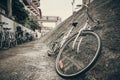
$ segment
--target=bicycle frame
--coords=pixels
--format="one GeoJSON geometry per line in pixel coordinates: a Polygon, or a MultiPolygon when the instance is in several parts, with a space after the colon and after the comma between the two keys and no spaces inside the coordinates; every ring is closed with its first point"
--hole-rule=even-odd
{"type": "MultiPolygon", "coordinates": [[[[87,18],[86,22],[83,27],[84,28],[79,29],[78,33],[76,37],[73,42],[72,47],[73,50],[75,47],[76,42],[78,38],[83,30],[90,30],[89,26],[92,26],[90,25],[89,24],[89,20],[91,20],[94,24],[95,22],[94,21],[90,16],[88,12],[88,6],[85,4],[82,5],[86,7],[86,14],[87,18]]],[[[70,34],[74,28],[75,27],[77,26],[73,25],[72,26],[64,35],[62,39],[59,43],[60,43],[60,48],[62,48],[62,47],[67,40],[67,39],[70,35],[70,34]]],[[[79,48],[82,40],[83,39],[82,35],[79,40],[79,42],[77,46],[77,52],[79,52],[79,48]]],[[[83,16],[82,14],[81,17],[83,16]]],[[[73,19],[72,22],[74,19],[73,17],[73,19]]],[[[74,22],[73,21],[73,23],[74,23],[74,22]]]]}
{"type": "MultiPolygon", "coordinates": [[[[79,30],[77,35],[74,41],[73,42],[72,49],[76,48],[75,47],[76,42],[78,38],[82,31],[87,29],[88,23],[88,19],[84,25],[84,27],[79,30]]],[[[77,50],[78,53],[79,51],[79,47],[83,38],[81,35],[78,45],[77,50]]]]}
{"type": "MultiPolygon", "coordinates": [[[[86,14],[87,12],[87,18],[90,18],[88,19],[87,20],[84,26],[84,27],[79,30],[78,34],[75,39],[73,43],[72,48],[74,49],[76,41],[81,33],[81,31],[88,29],[87,28],[89,19],[92,19],[89,17],[88,10],[88,6],[84,4],[82,5],[85,6],[87,9],[86,14]]],[[[74,28],[76,26],[72,26],[69,31],[68,31],[66,36],[64,36],[62,41],[60,47],[62,47],[66,40],[67,39],[74,28]]],[[[82,40],[82,38],[80,38],[80,41],[78,46],[79,46],[82,40]]],[[[77,51],[79,49],[78,47],[77,51]]]]}
{"type": "Polygon", "coordinates": [[[88,22],[89,22],[90,19],[93,23],[96,23],[90,16],[88,13],[88,6],[85,4],[82,5],[86,7],[86,14],[87,18],[86,22],[83,27],[84,28],[82,28],[79,30],[77,35],[74,41],[73,40],[72,49],[76,48],[75,47],[75,45],[78,38],[80,35],[79,43],[78,42],[77,49],[77,54],[79,51],[80,45],[83,38],[81,35],[80,37],[81,32],[84,30],[90,30],[92,29],[87,26],[90,26],[88,22]]]}

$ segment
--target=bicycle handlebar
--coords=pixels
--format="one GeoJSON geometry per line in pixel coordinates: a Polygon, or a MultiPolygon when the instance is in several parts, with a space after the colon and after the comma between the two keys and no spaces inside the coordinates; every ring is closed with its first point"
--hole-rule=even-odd
{"type": "Polygon", "coordinates": [[[97,22],[100,22],[96,20],[96,21],[92,18],[88,12],[89,8],[90,7],[86,4],[80,4],[82,5],[77,5],[79,8],[79,6],[84,7],[86,8],[86,12],[85,13],[87,16],[87,21],[89,21],[89,20],[96,24],[100,24],[97,22]]]}
{"type": "Polygon", "coordinates": [[[0,26],[4,25],[8,25],[8,23],[4,22],[0,22],[0,26]]]}
{"type": "Polygon", "coordinates": [[[85,6],[86,8],[86,12],[85,12],[87,16],[87,20],[89,21],[89,20],[96,24],[98,24],[98,21],[96,21],[90,16],[88,12],[88,8],[89,8],[87,4],[83,4],[80,6],[85,6]]]}

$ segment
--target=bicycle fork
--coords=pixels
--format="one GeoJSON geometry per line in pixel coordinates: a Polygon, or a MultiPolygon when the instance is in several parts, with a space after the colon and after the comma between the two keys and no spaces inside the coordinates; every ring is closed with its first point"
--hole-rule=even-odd
{"type": "MultiPolygon", "coordinates": [[[[79,36],[80,35],[82,30],[81,29],[74,40],[73,44],[72,45],[72,49],[75,49],[75,45],[79,36]]],[[[77,54],[79,51],[79,47],[83,38],[84,37],[80,37],[79,42],[77,45],[77,54]]]]}
{"type": "MultiPolygon", "coordinates": [[[[78,38],[83,30],[85,30],[88,24],[87,21],[83,28],[80,29],[76,37],[73,42],[72,49],[75,49],[75,45],[78,38]]],[[[77,45],[77,53],[79,53],[80,44],[81,44],[83,37],[81,36],[79,40],[79,43],[77,45]]]]}

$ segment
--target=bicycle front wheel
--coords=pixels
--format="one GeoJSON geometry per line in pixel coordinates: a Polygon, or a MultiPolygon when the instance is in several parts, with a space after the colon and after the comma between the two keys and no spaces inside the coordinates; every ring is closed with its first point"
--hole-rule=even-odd
{"type": "Polygon", "coordinates": [[[10,47],[10,43],[12,43],[8,40],[6,41],[4,41],[3,46],[4,46],[3,49],[9,49],[10,47]]]}
{"type": "Polygon", "coordinates": [[[69,78],[84,74],[85,73],[91,69],[93,67],[97,60],[100,52],[101,50],[101,44],[100,37],[95,33],[91,31],[83,31],[79,37],[78,38],[75,45],[74,50],[72,47],[73,42],[76,37],[78,33],[75,34],[69,38],[60,50],[58,55],[56,59],[56,70],[59,75],[64,78],[69,78]],[[79,46],[78,48],[78,44],[80,43],[80,38],[82,37],[81,43],[79,46]],[[77,52],[77,47],[78,49],[79,48],[79,52],[77,52]]]}

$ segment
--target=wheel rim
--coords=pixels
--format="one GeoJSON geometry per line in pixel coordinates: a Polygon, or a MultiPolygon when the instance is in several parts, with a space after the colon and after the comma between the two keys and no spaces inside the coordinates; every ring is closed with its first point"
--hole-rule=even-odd
{"type": "Polygon", "coordinates": [[[10,46],[10,41],[5,41],[4,44],[4,49],[8,49],[10,46]]]}

